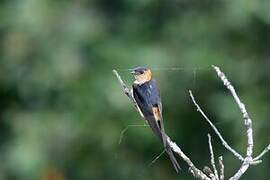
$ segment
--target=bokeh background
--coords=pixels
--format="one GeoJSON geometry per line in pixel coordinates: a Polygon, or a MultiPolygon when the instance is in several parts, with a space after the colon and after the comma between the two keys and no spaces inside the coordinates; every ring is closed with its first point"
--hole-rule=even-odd
{"type": "MultiPolygon", "coordinates": [[[[0,179],[6,180],[74,180],[118,180],[135,179],[148,180],[181,179],[186,180],[193,179],[188,172],[187,166],[179,159],[183,171],[179,174],[175,173],[166,155],[161,156],[154,164],[150,162],[162,152],[162,145],[147,127],[131,127],[124,134],[119,145],[120,133],[129,125],[139,125],[144,123],[127,98],[122,92],[117,80],[112,73],[112,69],[117,69],[123,78],[130,84],[133,80],[127,69],[140,65],[151,67],[160,87],[163,100],[165,125],[167,132],[191,158],[200,169],[210,164],[206,133],[212,134],[216,156],[224,155],[226,177],[232,176],[241,163],[224,149],[216,136],[193,106],[188,95],[188,89],[192,90],[199,103],[223,134],[225,139],[238,151],[245,155],[246,140],[244,128],[240,113],[232,98],[211,68],[212,63],[220,66],[235,86],[253,119],[256,156],[270,141],[270,123],[269,119],[270,97],[270,1],[262,0],[253,1],[243,0],[57,0],[0,0],[0,7],[0,179]]],[[[270,159],[269,154],[264,157],[261,165],[251,167],[242,179],[269,180],[270,159]]]]}

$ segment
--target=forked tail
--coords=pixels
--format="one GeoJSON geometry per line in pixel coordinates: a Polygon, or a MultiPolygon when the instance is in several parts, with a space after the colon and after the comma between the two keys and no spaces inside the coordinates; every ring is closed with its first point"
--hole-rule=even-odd
{"type": "Polygon", "coordinates": [[[175,169],[178,174],[179,172],[181,169],[181,168],[176,159],[173,153],[172,149],[168,144],[168,142],[166,147],[165,148],[167,149],[165,149],[167,153],[168,154],[173,166],[174,166],[175,169]]]}

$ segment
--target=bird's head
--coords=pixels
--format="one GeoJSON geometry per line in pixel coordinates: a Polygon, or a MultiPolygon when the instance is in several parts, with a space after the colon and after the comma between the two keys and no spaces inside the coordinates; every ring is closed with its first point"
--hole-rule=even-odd
{"type": "Polygon", "coordinates": [[[140,67],[134,67],[136,68],[132,69],[131,73],[134,75],[136,85],[137,84],[142,84],[151,80],[152,78],[152,74],[150,69],[142,66],[138,66],[140,67]]]}

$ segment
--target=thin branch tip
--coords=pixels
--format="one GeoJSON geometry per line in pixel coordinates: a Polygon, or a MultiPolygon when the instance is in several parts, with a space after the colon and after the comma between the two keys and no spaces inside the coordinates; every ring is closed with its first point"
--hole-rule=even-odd
{"type": "Polygon", "coordinates": [[[219,176],[220,180],[224,180],[224,168],[223,157],[221,156],[217,159],[219,159],[219,163],[220,173],[220,178],[219,176]]]}
{"type": "Polygon", "coordinates": [[[211,164],[214,172],[214,178],[217,180],[219,180],[219,178],[217,170],[215,163],[215,158],[213,149],[211,136],[208,132],[208,140],[210,155],[211,164]]]}
{"type": "Polygon", "coordinates": [[[203,116],[206,121],[211,127],[217,135],[226,149],[233,153],[233,155],[237,157],[239,160],[244,161],[244,159],[242,155],[241,155],[228,144],[223,137],[219,131],[209,118],[207,116],[198,104],[195,99],[191,91],[190,92],[190,96],[192,101],[195,106],[197,111],[203,116]]]}
{"type": "Polygon", "coordinates": [[[214,67],[214,68],[216,71],[217,75],[224,85],[230,92],[236,103],[242,115],[242,116],[246,130],[247,144],[246,152],[246,156],[241,166],[237,172],[229,179],[232,180],[237,180],[246,172],[249,167],[249,166],[253,161],[252,157],[253,153],[254,142],[253,139],[253,134],[252,121],[246,109],[244,104],[240,99],[233,86],[224,73],[218,67],[214,67]]]}

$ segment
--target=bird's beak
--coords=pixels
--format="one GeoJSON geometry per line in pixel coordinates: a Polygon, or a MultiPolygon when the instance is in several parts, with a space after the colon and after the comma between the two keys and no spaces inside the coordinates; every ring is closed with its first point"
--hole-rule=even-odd
{"type": "Polygon", "coordinates": [[[136,73],[132,68],[130,71],[131,74],[135,75],[136,73]]]}

